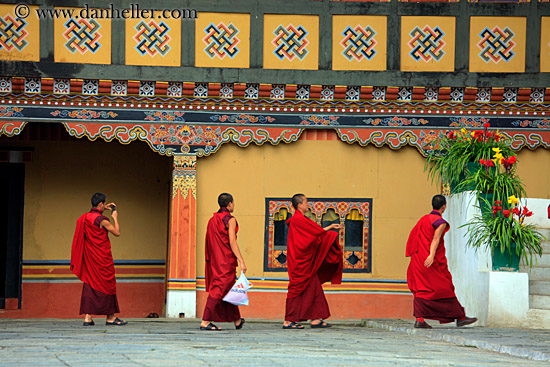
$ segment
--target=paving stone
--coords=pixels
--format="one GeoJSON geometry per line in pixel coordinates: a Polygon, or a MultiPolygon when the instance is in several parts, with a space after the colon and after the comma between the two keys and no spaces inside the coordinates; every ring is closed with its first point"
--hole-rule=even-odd
{"type": "MultiPolygon", "coordinates": [[[[93,327],[82,327],[82,320],[16,320],[0,319],[0,366],[163,366],[233,366],[347,366],[351,365],[404,366],[544,366],[548,363],[508,355],[507,348],[544,352],[545,345],[550,344],[550,335],[548,331],[530,331],[510,329],[476,328],[461,329],[451,328],[433,329],[438,333],[466,339],[473,337],[481,339],[488,345],[500,345],[500,353],[450,344],[442,337],[438,339],[426,333],[406,332],[360,327],[359,322],[333,321],[334,327],[328,329],[282,330],[280,321],[275,322],[248,320],[243,330],[237,331],[228,324],[220,324],[227,331],[219,332],[198,331],[199,320],[161,319],[153,321],[137,319],[122,327],[106,327],[100,324],[93,327]]],[[[396,320],[395,327],[411,327],[411,321],[396,320]]],[[[457,342],[452,338],[446,337],[452,342],[457,342]]],[[[534,357],[533,353],[523,357],[534,357]]]]}

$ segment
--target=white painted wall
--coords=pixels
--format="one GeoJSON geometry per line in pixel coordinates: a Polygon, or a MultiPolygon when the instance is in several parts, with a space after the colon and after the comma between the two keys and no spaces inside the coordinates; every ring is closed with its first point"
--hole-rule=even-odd
{"type": "Polygon", "coordinates": [[[530,211],[531,211],[535,214],[531,217],[527,218],[525,222],[530,224],[534,224],[540,228],[550,228],[550,221],[548,218],[548,214],[547,210],[550,200],[547,199],[529,198],[521,201],[521,205],[526,204],[530,211]]]}
{"type": "Polygon", "coordinates": [[[470,248],[466,248],[466,228],[458,228],[472,219],[475,213],[479,214],[479,210],[474,207],[475,199],[473,192],[465,192],[447,197],[447,209],[442,216],[451,224],[451,230],[447,233],[445,241],[446,253],[457,297],[464,308],[468,317],[477,317],[479,321],[476,325],[485,327],[488,323],[489,285],[489,270],[492,265],[489,252],[483,251],[476,251],[470,248]]]}

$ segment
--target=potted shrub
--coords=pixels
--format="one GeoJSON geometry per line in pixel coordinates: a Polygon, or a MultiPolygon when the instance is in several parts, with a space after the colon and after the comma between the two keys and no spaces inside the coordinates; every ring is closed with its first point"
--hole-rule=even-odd
{"type": "Polygon", "coordinates": [[[479,159],[481,169],[477,170],[458,184],[458,189],[468,188],[476,191],[476,195],[482,212],[488,211],[494,201],[505,202],[512,195],[517,196],[520,198],[525,197],[526,193],[522,181],[516,173],[517,165],[517,159],[515,155],[510,155],[507,157],[503,155],[500,148],[492,148],[493,155],[491,159],[479,159]]]}
{"type": "Polygon", "coordinates": [[[483,248],[491,250],[493,262],[493,270],[510,271],[518,271],[520,258],[524,260],[527,265],[532,265],[534,255],[542,256],[541,242],[546,239],[536,228],[533,224],[525,224],[525,218],[534,215],[526,206],[519,205],[519,199],[513,194],[507,200],[508,208],[499,200],[494,200],[491,212],[486,212],[476,216],[468,223],[460,227],[466,227],[469,235],[467,246],[476,249],[483,248]]]}
{"type": "Polygon", "coordinates": [[[469,176],[474,175],[481,169],[480,160],[490,160],[491,153],[493,148],[498,148],[500,153],[504,156],[509,157],[513,155],[512,150],[507,142],[503,141],[498,131],[494,132],[489,130],[490,125],[487,123],[483,123],[483,130],[469,131],[464,128],[458,131],[451,131],[447,134],[441,133],[438,139],[436,139],[430,150],[426,151],[427,156],[426,163],[424,168],[433,183],[435,181],[440,183],[445,182],[450,184],[452,193],[461,192],[458,190],[473,189],[459,184],[469,178],[469,176]]]}

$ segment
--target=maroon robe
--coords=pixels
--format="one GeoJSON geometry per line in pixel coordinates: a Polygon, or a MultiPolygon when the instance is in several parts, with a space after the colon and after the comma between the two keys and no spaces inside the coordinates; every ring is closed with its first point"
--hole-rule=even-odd
{"type": "Polygon", "coordinates": [[[331,314],[321,285],[329,280],[334,284],[340,284],[342,279],[343,263],[342,251],[338,243],[338,233],[331,231],[326,231],[320,226],[297,210],[293,216],[286,221],[289,225],[287,248],[287,261],[289,280],[286,304],[285,320],[297,322],[307,320],[328,318],[331,314]]]}
{"type": "MultiPolygon", "coordinates": [[[[234,284],[236,279],[236,270],[238,263],[237,259],[232,250],[230,245],[228,227],[229,220],[233,218],[226,208],[222,208],[208,221],[205,246],[205,258],[206,262],[205,271],[205,275],[206,291],[209,293],[203,314],[202,319],[207,321],[222,322],[231,322],[240,320],[241,316],[238,307],[227,302],[223,301],[223,297],[227,294],[234,284]]],[[[238,232],[238,224],[235,231],[238,232]]]]}
{"type": "Polygon", "coordinates": [[[70,270],[84,283],[82,293],[80,314],[108,315],[118,313],[119,309],[116,294],[116,283],[114,263],[111,251],[111,244],[108,235],[108,231],[100,225],[103,220],[109,220],[93,207],[90,212],[84,214],[78,219],[72,246],[70,270]]]}
{"type": "Polygon", "coordinates": [[[445,254],[444,235],[450,228],[449,224],[443,219],[437,210],[433,210],[430,214],[423,216],[411,231],[407,244],[406,256],[411,258],[407,273],[407,280],[409,288],[414,296],[414,316],[437,320],[442,323],[449,322],[465,317],[464,310],[456,298],[451,274],[448,269],[447,260],[445,254]],[[433,264],[427,269],[424,263],[430,253],[430,248],[436,229],[442,224],[447,224],[436,251],[433,264]]]}

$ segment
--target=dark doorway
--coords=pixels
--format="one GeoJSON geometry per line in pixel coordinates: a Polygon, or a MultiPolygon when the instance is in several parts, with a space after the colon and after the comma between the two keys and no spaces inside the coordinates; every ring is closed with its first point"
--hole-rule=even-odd
{"type": "Polygon", "coordinates": [[[24,183],[25,167],[23,163],[0,163],[0,196],[4,204],[0,211],[0,309],[8,308],[13,309],[21,307],[21,299],[22,245],[23,206],[24,194],[24,183]]]}

